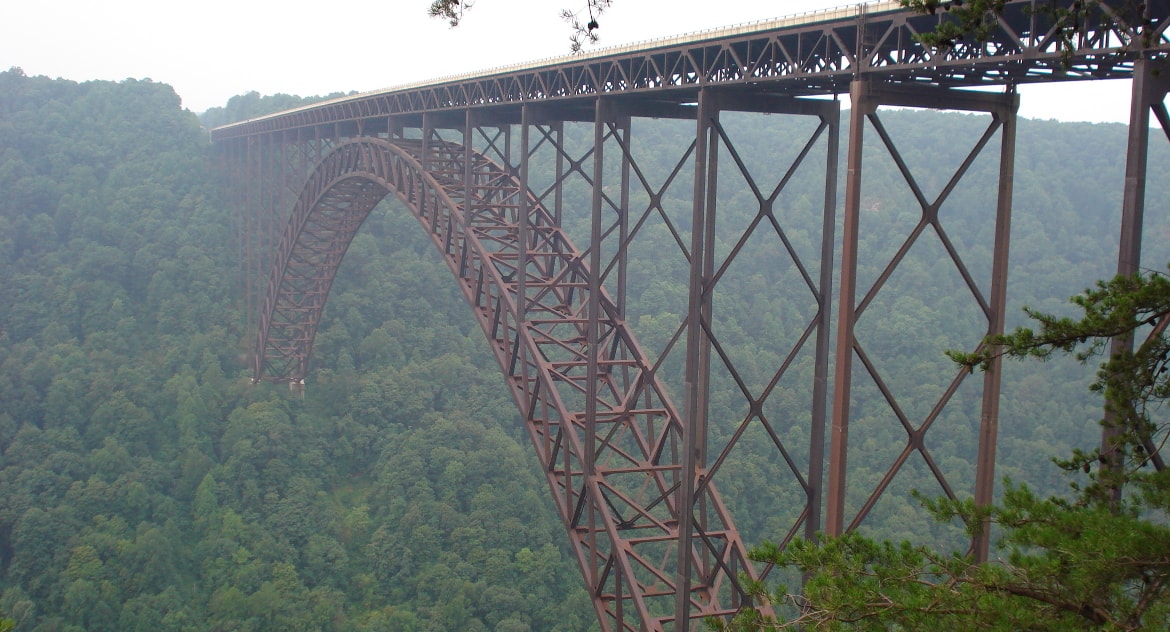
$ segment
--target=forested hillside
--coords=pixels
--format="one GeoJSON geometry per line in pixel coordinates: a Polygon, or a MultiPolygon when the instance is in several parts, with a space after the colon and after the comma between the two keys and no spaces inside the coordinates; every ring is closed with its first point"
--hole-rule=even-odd
{"type": "Polygon", "coordinates": [[[335,290],[328,324],[319,337],[321,357],[311,397],[291,399],[286,388],[249,385],[240,356],[245,347],[235,282],[239,277],[232,223],[213,177],[207,135],[169,86],[144,81],[76,83],[8,72],[0,74],[0,476],[0,610],[23,630],[586,630],[593,615],[572,563],[560,552],[560,531],[531,458],[516,439],[515,410],[455,292],[423,291],[429,283],[447,288],[434,259],[418,257],[430,244],[402,213],[372,218],[335,290]]]}
{"type": "MultiPolygon", "coordinates": [[[[507,632],[593,629],[592,611],[512,402],[478,330],[425,235],[407,214],[387,204],[372,214],[346,256],[317,339],[312,374],[303,399],[276,385],[249,385],[234,224],[212,165],[207,132],[168,86],[147,81],[81,83],[27,76],[15,69],[0,76],[0,613],[28,631],[477,630],[507,632]]],[[[1058,311],[1067,296],[1112,272],[1126,133],[1123,126],[1024,121],[1020,125],[1012,272],[1012,302],[1058,311]]],[[[1075,365],[1014,367],[1006,385],[1000,472],[1053,491],[1061,478],[1046,459],[1094,436],[1095,403],[1082,397],[1087,372],[1075,365]]],[[[883,296],[859,334],[882,342],[900,393],[934,387],[951,326],[971,327],[952,304],[962,293],[930,249],[915,253],[895,287],[917,291],[883,296]]],[[[719,287],[717,330],[756,382],[770,378],[781,353],[757,337],[789,338],[809,308],[778,297],[796,272],[768,275],[774,251],[761,247],[719,287]]],[[[651,348],[660,348],[679,322],[686,284],[658,253],[669,234],[651,231],[631,266],[632,322],[651,348]]],[[[770,485],[778,457],[765,450],[738,454],[727,470],[736,492],[727,496],[749,538],[776,537],[794,490],[770,485]]],[[[962,114],[891,112],[885,122],[917,168],[962,160],[954,141],[984,124],[962,114]]],[[[863,249],[889,254],[914,217],[888,163],[871,171],[863,249]]],[[[871,528],[895,539],[921,532],[913,500],[882,506],[871,528]]],[[[866,434],[863,416],[851,477],[879,476],[886,466],[882,430],[866,434]]],[[[206,118],[216,124],[300,103],[300,98],[244,95],[206,118]]],[[[794,382],[774,400],[787,439],[799,444],[808,395],[794,382]]],[[[973,450],[958,421],[937,447],[956,476],[969,469],[973,450]]],[[[1159,207],[1147,221],[1147,250],[1160,266],[1167,256],[1167,222],[1159,207]]],[[[637,129],[647,157],[686,134],[687,126],[637,129]]],[[[769,117],[767,134],[729,116],[729,129],[740,138],[788,138],[783,117],[769,117]]],[[[815,178],[796,186],[785,204],[808,216],[818,199],[815,178]]],[[[974,212],[954,218],[956,234],[982,235],[990,230],[990,217],[974,212]]],[[[730,182],[721,188],[730,223],[752,206],[730,182]]],[[[804,140],[783,145],[759,142],[743,151],[769,164],[804,140]]],[[[993,161],[979,160],[975,182],[959,196],[985,197],[993,161]]],[[[807,252],[819,238],[796,226],[793,246],[807,252]]],[[[1151,178],[1150,200],[1168,200],[1167,178],[1151,178]]],[[[716,389],[733,389],[726,375],[716,374],[716,389]]],[[[985,258],[973,236],[964,247],[985,258]]],[[[884,261],[861,273],[872,280],[884,261]]],[[[793,374],[808,376],[805,358],[793,374]]]]}

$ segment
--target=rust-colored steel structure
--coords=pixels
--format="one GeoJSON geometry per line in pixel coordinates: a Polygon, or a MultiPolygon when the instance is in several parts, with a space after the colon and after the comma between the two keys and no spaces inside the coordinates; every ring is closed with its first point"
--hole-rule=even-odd
{"type": "MultiPolygon", "coordinates": [[[[214,129],[211,135],[235,186],[250,331],[255,331],[254,379],[303,384],[329,290],[347,249],[373,207],[391,193],[415,215],[445,260],[482,328],[517,403],[604,630],[691,630],[706,616],[728,617],[749,604],[741,577],[758,578],[720,488],[737,453],[763,447],[780,466],[771,485],[792,492],[774,540],[842,533],[861,524],[910,461],[921,464],[948,497],[972,491],[980,505],[992,501],[1001,376],[996,364],[982,377],[975,481],[949,478],[925,440],[968,376],[959,369],[924,416],[907,412],[859,328],[911,249],[925,239],[936,240],[985,325],[978,336],[1003,332],[1019,83],[1130,77],[1133,93],[1118,272],[1133,272],[1139,259],[1151,112],[1170,140],[1167,109],[1170,1],[1101,3],[1069,25],[1056,21],[1052,1],[1013,0],[994,19],[989,39],[932,51],[914,39],[948,17],[912,14],[889,1],[478,73],[334,100],[214,129]],[[797,336],[760,385],[723,339],[716,298],[746,253],[766,240],[787,258],[809,306],[797,336]],[[882,123],[879,106],[962,110],[986,114],[990,122],[936,196],[929,196],[882,123]],[[883,159],[893,161],[920,208],[920,219],[868,285],[857,277],[866,134],[883,159]],[[628,307],[631,261],[650,225],[667,233],[677,250],[654,254],[676,262],[689,287],[684,315],[663,349],[640,347],[628,307]],[[998,160],[989,279],[965,261],[940,211],[977,158],[998,160]],[[881,480],[863,487],[849,480],[851,405],[860,385],[879,395],[904,440],[881,480]],[[760,177],[724,118],[771,113],[808,120],[809,135],[777,181],[760,177]],[[812,256],[794,246],[779,205],[794,172],[815,168],[823,177],[818,249],[812,256]],[[678,151],[669,174],[652,175],[638,159],[636,122],[649,118],[683,121],[694,134],[678,151]],[[757,208],[748,226],[727,227],[718,212],[720,185],[739,182],[757,208]],[[808,416],[793,421],[776,412],[782,384],[800,379],[808,416]],[[712,376],[734,386],[741,399],[729,408],[711,401],[712,376]],[[588,213],[588,235],[572,244],[564,222],[588,213]],[[838,148],[846,142],[843,214],[838,217],[838,148]],[[566,126],[592,127],[592,142],[582,147],[567,140],[566,126]],[[845,139],[837,95],[848,93],[851,106],[845,139]],[[588,208],[569,208],[573,188],[587,190],[588,208]],[[670,384],[668,360],[680,364],[682,376],[670,384]],[[810,378],[792,368],[802,360],[812,367],[810,378]],[[782,431],[802,427],[803,444],[782,431]]],[[[988,558],[987,529],[970,543],[976,558],[988,558]]]]}

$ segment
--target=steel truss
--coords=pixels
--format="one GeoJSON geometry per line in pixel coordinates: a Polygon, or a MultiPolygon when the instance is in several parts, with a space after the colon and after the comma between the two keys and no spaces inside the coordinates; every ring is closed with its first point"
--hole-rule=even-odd
{"type": "MultiPolygon", "coordinates": [[[[1003,334],[1014,163],[1016,95],[967,92],[936,88],[881,86],[860,79],[851,86],[851,111],[841,269],[841,281],[837,335],[826,532],[838,535],[859,525],[912,456],[920,457],[947,497],[958,498],[955,490],[925,444],[926,435],[970,372],[956,368],[954,377],[923,419],[912,419],[906,414],[855,330],[859,319],[914,246],[929,229],[937,236],[988,325],[983,335],[1003,334]],[[936,198],[928,199],[882,124],[876,108],[882,105],[923,108],[942,108],[991,113],[991,122],[936,198]],[[867,121],[873,128],[919,204],[921,217],[875,281],[858,300],[857,279],[864,136],[867,121]],[[846,524],[846,479],[854,359],[859,360],[866,375],[879,391],[905,435],[905,445],[871,492],[846,524]],[[939,210],[997,131],[1000,135],[999,172],[990,289],[985,292],[960,255],[939,216],[939,210]]],[[[982,506],[992,501],[1000,383],[1000,364],[997,358],[985,372],[974,498],[982,506]]],[[[978,560],[987,558],[989,530],[985,528],[971,543],[978,560]]]]}
{"type": "Polygon", "coordinates": [[[296,171],[305,167],[304,155],[324,154],[307,178],[276,251],[260,318],[254,379],[303,384],[317,327],[337,268],[366,216],[389,191],[411,208],[444,256],[489,340],[525,420],[605,630],[690,630],[702,616],[730,616],[747,602],[739,574],[757,577],[717,487],[726,458],[744,445],[749,427],[761,428],[788,466],[790,481],[804,499],[782,541],[802,532],[810,538],[819,530],[825,423],[839,110],[836,102],[745,98],[702,92],[697,107],[628,107],[600,98],[593,107],[594,144],[577,156],[563,143],[563,120],[550,120],[538,105],[521,111],[519,151],[513,152],[512,123],[488,125],[472,112],[461,127],[440,117],[423,117],[420,138],[406,139],[401,125],[389,122],[377,136],[300,139],[293,157],[270,155],[269,159],[296,171]],[[783,243],[804,279],[817,310],[762,392],[751,392],[712,326],[712,295],[753,234],[767,234],[783,243]],[[647,223],[663,219],[690,270],[690,312],[655,361],[643,351],[625,322],[627,256],[647,223]],[[814,117],[817,127],[778,183],[756,182],[718,119],[723,110],[751,110],[814,117]],[[793,172],[823,150],[825,178],[821,249],[815,278],[789,244],[773,207],[793,172]],[[796,356],[807,347],[815,356],[808,466],[802,469],[763,408],[796,356]],[[665,182],[652,182],[639,165],[630,144],[631,120],[641,113],[695,120],[695,141],[682,152],[665,182]],[[714,233],[719,155],[727,155],[755,194],[759,211],[729,252],[716,258],[714,233]],[[742,389],[749,411],[722,445],[707,445],[707,376],[715,360],[742,389]],[[560,229],[564,187],[577,177],[593,192],[590,247],[578,252],[560,229]],[[690,235],[670,221],[662,200],[681,171],[694,171],[690,235]],[[669,355],[683,354],[686,374],[682,407],[674,403],[659,374],[669,355]],[[551,150],[555,177],[534,189],[527,174],[551,150]],[[645,208],[631,208],[631,187],[644,194],[645,208]],[[604,180],[615,173],[620,181],[612,197],[604,180]],[[459,131],[461,143],[443,139],[442,131],[459,131]]]}
{"type": "MultiPolygon", "coordinates": [[[[914,245],[936,239],[985,326],[978,335],[1003,331],[1017,100],[1012,87],[1021,82],[1133,76],[1134,83],[1118,271],[1131,274],[1139,263],[1150,113],[1170,139],[1165,1],[1147,3],[1141,35],[1134,17],[1122,15],[1113,27],[1089,22],[1077,29],[1068,68],[1063,66],[1054,28],[1027,2],[1010,2],[987,45],[929,52],[911,39],[942,19],[899,12],[871,14],[728,35],[355,97],[216,129],[213,134],[229,173],[242,183],[232,199],[243,208],[239,230],[249,318],[257,312],[254,379],[303,384],[328,291],[349,245],[370,211],[391,191],[416,216],[447,263],[487,337],[524,420],[604,630],[690,630],[705,616],[728,616],[748,605],[739,577],[766,575],[751,565],[724,496],[730,469],[740,453],[764,444],[779,467],[765,485],[795,491],[774,540],[843,532],[859,526],[910,463],[923,467],[949,498],[971,492],[979,505],[992,501],[1001,372],[997,363],[981,379],[975,480],[956,481],[941,468],[927,439],[968,378],[958,370],[924,416],[906,413],[863,329],[914,245]],[[755,384],[726,339],[716,299],[750,249],[774,243],[799,274],[811,314],[764,384],[755,384]],[[884,105],[969,111],[991,115],[987,127],[937,196],[929,198],[883,125],[877,108],[884,105]],[[857,277],[863,198],[863,152],[866,130],[873,130],[917,202],[920,218],[868,287],[857,277]],[[660,255],[684,265],[689,295],[682,320],[662,349],[643,349],[631,329],[630,262],[650,225],[668,233],[676,249],[660,255]],[[999,139],[991,270],[982,277],[962,258],[939,212],[970,166],[999,139]],[[804,146],[776,182],[758,177],[720,115],[728,112],[775,113],[806,118],[817,123],[804,146]],[[849,481],[851,401],[863,388],[877,393],[902,441],[880,481],[849,481]],[[792,174],[824,157],[824,193],[819,252],[800,257],[777,208],[792,174]],[[692,121],[695,133],[665,176],[651,176],[637,158],[635,124],[646,117],[692,121]],[[842,245],[838,262],[834,248],[840,114],[836,100],[798,98],[850,91],[842,245]],[[808,417],[794,420],[775,412],[782,381],[793,380],[799,357],[813,359],[808,417]],[[746,227],[720,224],[718,190],[729,181],[743,182],[757,208],[746,227]],[[565,234],[566,192],[581,185],[589,191],[589,233],[579,250],[565,234]],[[731,411],[709,399],[714,378],[735,386],[740,406],[731,411]],[[571,147],[564,130],[571,125],[592,126],[592,143],[571,147]],[[262,310],[252,309],[253,282],[270,269],[262,310]],[[792,445],[782,430],[795,424],[807,429],[807,444],[792,445]],[[1000,94],[956,89],[991,84],[1008,86],[1000,94]],[[831,308],[834,270],[840,274],[836,319],[831,308]],[[667,379],[671,363],[683,366],[677,384],[667,379]]],[[[987,528],[969,544],[978,559],[988,558],[987,528]]],[[[1147,445],[1158,468],[1163,458],[1147,445]]]]}
{"type": "Polygon", "coordinates": [[[1058,20],[1054,12],[1074,3],[1045,0],[1008,0],[985,42],[961,41],[940,50],[922,46],[914,37],[931,31],[949,18],[944,8],[933,15],[919,15],[894,3],[861,4],[819,20],[791,23],[784,21],[764,30],[740,29],[613,53],[602,51],[595,57],[572,57],[349,97],[217,128],[216,139],[394,115],[524,103],[568,101],[605,95],[658,95],[675,91],[692,92],[703,86],[749,89],[765,86],[792,95],[843,93],[858,74],[866,74],[890,82],[955,87],[990,86],[1049,81],[1130,77],[1136,58],[1170,51],[1166,17],[1170,10],[1168,0],[1152,0],[1141,4],[1123,0],[1097,2],[1086,16],[1073,11],[1058,20]],[[1071,24],[1072,32],[1066,49],[1062,35],[1071,24]]]}

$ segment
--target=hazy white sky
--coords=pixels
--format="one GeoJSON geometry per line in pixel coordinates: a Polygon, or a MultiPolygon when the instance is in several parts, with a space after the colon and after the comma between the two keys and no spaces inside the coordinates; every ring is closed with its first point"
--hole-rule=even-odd
{"type": "MultiPolygon", "coordinates": [[[[186,5],[156,0],[53,0],[49,2],[9,0],[0,4],[0,70],[19,65],[26,73],[74,80],[148,78],[174,86],[187,108],[197,112],[225,104],[231,96],[251,91],[305,95],[368,90],[568,53],[569,28],[558,18],[559,10],[584,8],[584,0],[479,0],[457,30],[426,16],[427,0],[337,0],[330,2],[299,0],[202,0],[186,5]]],[[[848,4],[839,0],[616,0],[612,9],[600,18],[604,45],[616,45],[848,4]]],[[[1110,81],[1024,88],[1021,116],[1084,121],[1126,121],[1128,114],[1128,81],[1110,81]]]]}

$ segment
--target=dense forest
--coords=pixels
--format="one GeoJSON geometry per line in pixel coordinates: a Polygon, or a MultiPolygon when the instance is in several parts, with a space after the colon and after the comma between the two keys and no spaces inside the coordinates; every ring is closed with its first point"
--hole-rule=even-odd
{"type": "MultiPolygon", "coordinates": [[[[541,631],[594,629],[593,612],[508,393],[475,323],[425,235],[405,211],[386,203],[371,215],[347,254],[318,335],[312,373],[303,399],[276,385],[250,385],[235,221],[215,169],[206,127],[302,103],[299,97],[244,95],[200,117],[186,110],[170,86],[148,81],[78,83],[30,76],[14,69],[0,73],[0,610],[21,631],[142,630],[541,631]]],[[[1125,127],[1021,120],[1018,144],[1010,294],[1014,313],[1023,303],[1051,311],[1114,267],[1125,127]]],[[[973,344],[969,294],[940,260],[937,237],[916,247],[858,327],[914,415],[949,372],[943,349],[973,344]]],[[[1059,491],[1062,477],[1047,459],[1094,440],[1098,404],[1083,394],[1090,373],[1071,361],[1012,367],[1005,384],[999,472],[1045,491],[1059,491]]],[[[768,382],[811,308],[808,297],[788,293],[797,272],[781,264],[779,250],[762,235],[718,285],[714,327],[750,384],[768,382]]],[[[651,352],[659,353],[685,313],[685,277],[663,224],[648,227],[630,271],[631,321],[651,352]]],[[[773,450],[734,451],[721,484],[749,542],[778,537],[796,497],[773,450]]],[[[863,286],[876,277],[919,213],[889,161],[874,150],[866,182],[863,286]]],[[[987,120],[964,114],[891,111],[882,117],[917,174],[954,168],[967,151],[957,139],[979,136],[987,120]]],[[[978,159],[969,183],[955,192],[949,230],[985,276],[990,216],[986,209],[995,160],[978,159]]],[[[806,122],[728,116],[726,125],[750,163],[782,171],[808,135],[806,122]]],[[[859,386],[851,478],[880,478],[900,431],[864,405],[877,394],[859,386]]],[[[779,201],[787,211],[793,249],[815,260],[818,182],[811,166],[779,201]]],[[[638,121],[634,146],[652,179],[662,180],[694,126],[638,121]]],[[[806,445],[809,359],[802,356],[772,401],[787,441],[806,445]]],[[[973,454],[970,411],[947,417],[934,446],[950,476],[963,480],[973,454]]],[[[883,538],[918,537],[924,531],[916,502],[906,494],[881,502],[865,527],[883,538]]],[[[720,180],[724,256],[755,211],[735,177],[720,180]]],[[[1147,262],[1158,269],[1170,256],[1165,209],[1152,208],[1147,219],[1147,262]]],[[[739,414],[729,374],[714,370],[715,418],[731,421],[739,414]]],[[[919,467],[898,476],[896,489],[937,493],[919,467]]],[[[1151,177],[1150,200],[1170,199],[1170,178],[1151,177]]],[[[565,218],[572,236],[581,236],[587,214],[565,218]]],[[[937,192],[950,173],[922,182],[937,192]]],[[[678,375],[676,359],[667,359],[663,373],[678,375]]],[[[1161,146],[1152,164],[1168,164],[1161,146]]],[[[728,429],[716,421],[713,442],[728,429]]]]}

